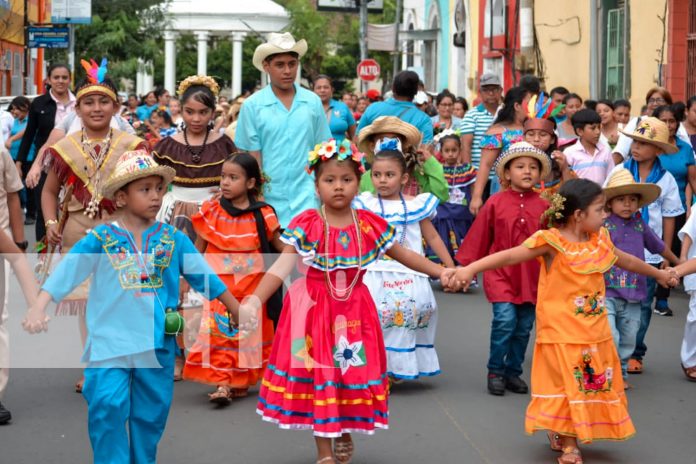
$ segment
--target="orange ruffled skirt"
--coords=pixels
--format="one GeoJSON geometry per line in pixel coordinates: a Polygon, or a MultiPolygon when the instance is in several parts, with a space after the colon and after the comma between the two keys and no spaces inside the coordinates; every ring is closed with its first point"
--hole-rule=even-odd
{"type": "Polygon", "coordinates": [[[623,441],[635,435],[635,429],[628,412],[620,362],[612,339],[593,344],[536,343],[531,371],[532,397],[526,412],[525,429],[529,435],[539,430],[549,430],[563,435],[576,437],[581,443],[589,443],[595,440],[623,441]]]}

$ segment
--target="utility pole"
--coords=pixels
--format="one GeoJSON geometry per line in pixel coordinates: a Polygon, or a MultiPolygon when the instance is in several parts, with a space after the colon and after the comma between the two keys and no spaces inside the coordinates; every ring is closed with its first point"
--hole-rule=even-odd
{"type": "Polygon", "coordinates": [[[393,77],[395,77],[398,72],[400,68],[401,55],[400,50],[399,29],[401,21],[402,11],[402,0],[397,0],[396,3],[395,30],[395,49],[393,57],[393,77]]]}
{"type": "Polygon", "coordinates": [[[29,21],[28,0],[24,0],[23,4],[24,6],[24,19],[23,23],[24,27],[24,64],[22,76],[23,76],[22,81],[21,91],[23,95],[29,95],[29,63],[31,59],[30,55],[29,40],[29,21]]]}
{"type": "MultiPolygon", "coordinates": [[[[360,18],[359,22],[360,44],[360,62],[368,58],[367,41],[368,8],[367,4],[369,0],[356,0],[357,5],[359,8],[359,12],[360,18]]],[[[368,84],[363,80],[361,83],[361,92],[365,92],[368,84]]]]}

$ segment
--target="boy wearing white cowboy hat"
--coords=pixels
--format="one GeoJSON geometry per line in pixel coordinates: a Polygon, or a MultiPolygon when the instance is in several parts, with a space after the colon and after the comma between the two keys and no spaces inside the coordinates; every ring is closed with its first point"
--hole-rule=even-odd
{"type": "Polygon", "coordinates": [[[234,140],[237,147],[252,154],[258,161],[269,180],[269,186],[264,199],[276,209],[281,227],[286,227],[293,217],[306,209],[317,206],[313,179],[305,170],[307,154],[315,145],[331,138],[331,134],[321,101],[316,94],[295,84],[300,59],[307,51],[306,40],[295,41],[291,33],[271,33],[268,42],[258,46],[253,57],[254,67],[268,74],[270,84],[248,98],[241,107],[234,140]]]}
{"type": "Polygon", "coordinates": [[[84,280],[92,277],[86,312],[87,340],[82,361],[87,363],[83,393],[88,405],[88,428],[96,464],[121,462],[156,463],[157,445],[164,430],[173,394],[173,378],[175,354],[175,334],[183,327],[176,310],[179,298],[179,278],[181,274],[198,291],[210,298],[219,298],[232,313],[237,314],[238,306],[224,284],[214,273],[187,236],[170,225],[155,220],[167,186],[175,176],[174,168],[158,165],[145,150],[125,152],[120,158],[112,175],[103,187],[103,195],[119,205],[118,221],[99,225],[73,246],[44,284],[35,304],[28,311],[23,326],[33,334],[47,329],[46,306],[52,301],[59,301],[84,280]]]}
{"type": "MultiPolygon", "coordinates": [[[[641,208],[652,203],[660,196],[661,188],[653,183],[637,183],[628,170],[622,168],[614,171],[608,180],[604,190],[607,206],[611,213],[605,221],[605,226],[609,232],[615,247],[642,260],[645,258],[644,250],[660,255],[676,264],[678,259],[674,254],[637,213],[641,208]]],[[[627,379],[629,359],[636,346],[636,336],[640,327],[641,315],[641,302],[647,297],[647,278],[643,275],[625,270],[614,265],[605,276],[607,313],[617,351],[620,357],[625,388],[630,388],[627,379]]]]}
{"type": "MultiPolygon", "coordinates": [[[[549,205],[534,188],[540,180],[546,178],[552,170],[549,155],[526,142],[519,142],[511,145],[500,156],[495,167],[495,172],[507,188],[491,196],[480,210],[454,258],[460,264],[465,266],[490,254],[517,246],[542,227],[540,219],[549,205]]],[[[521,377],[524,358],[534,321],[540,265],[535,260],[484,272],[484,289],[487,299],[492,305],[493,318],[491,328],[487,383],[489,394],[503,396],[506,390],[525,395],[529,388],[521,377]]]]}
{"type": "MultiPolygon", "coordinates": [[[[672,175],[662,167],[658,155],[665,153],[674,153],[678,150],[676,146],[669,143],[669,129],[665,123],[654,117],[643,118],[632,133],[622,131],[622,133],[632,139],[631,156],[628,160],[616,166],[610,174],[610,178],[618,169],[627,169],[637,183],[653,183],[662,189],[657,200],[641,208],[642,217],[657,236],[664,240],[666,248],[671,249],[676,217],[684,213],[676,181],[672,175]]],[[[647,350],[645,336],[649,326],[652,313],[652,302],[657,284],[653,278],[647,278],[647,297],[642,301],[641,314],[641,324],[636,337],[636,347],[628,364],[628,374],[640,374],[643,369],[643,359],[647,350]]],[[[645,261],[655,267],[661,267],[663,260],[662,256],[645,250],[645,261]]]]}

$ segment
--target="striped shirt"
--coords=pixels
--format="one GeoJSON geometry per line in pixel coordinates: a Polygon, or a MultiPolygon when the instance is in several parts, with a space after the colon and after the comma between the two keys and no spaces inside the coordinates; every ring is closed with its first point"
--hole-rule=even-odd
{"type": "Polygon", "coordinates": [[[480,104],[466,112],[460,126],[460,131],[462,135],[467,134],[473,134],[473,141],[471,147],[471,162],[476,169],[479,168],[481,153],[481,147],[480,143],[483,136],[493,123],[495,115],[488,112],[483,104],[480,104]]]}
{"type": "Polygon", "coordinates": [[[593,181],[602,186],[614,167],[614,163],[612,155],[608,147],[600,143],[596,147],[593,153],[588,152],[578,139],[575,144],[565,149],[564,154],[567,160],[569,167],[576,173],[578,177],[593,181]]]}

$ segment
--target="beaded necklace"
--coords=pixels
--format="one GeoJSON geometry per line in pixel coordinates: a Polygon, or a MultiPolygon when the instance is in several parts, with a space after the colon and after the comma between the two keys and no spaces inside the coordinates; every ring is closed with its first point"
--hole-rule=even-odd
{"type": "Polygon", "coordinates": [[[92,196],[87,206],[82,213],[92,219],[96,217],[99,211],[99,205],[102,199],[101,192],[103,174],[102,169],[103,165],[107,158],[111,149],[113,129],[110,129],[108,136],[104,139],[86,139],[84,127],[81,132],[81,139],[80,141],[83,152],[86,156],[89,168],[86,167],[88,180],[86,184],[92,184],[94,194],[92,196]]]}
{"type": "Polygon", "coordinates": [[[192,161],[195,163],[199,163],[201,160],[201,155],[205,150],[210,132],[211,131],[207,130],[206,131],[203,142],[199,149],[194,149],[189,143],[187,135],[187,131],[186,127],[183,131],[183,136],[187,150],[192,156],[192,161]]]}
{"type": "MultiPolygon", "coordinates": [[[[406,224],[408,212],[406,201],[402,193],[400,191],[399,196],[402,204],[403,212],[404,223],[403,225],[398,243],[403,246],[405,241],[407,222],[406,224]]],[[[384,206],[382,197],[378,193],[378,198],[381,212],[380,216],[387,221],[386,214],[384,206]]]]}
{"type": "Polygon", "coordinates": [[[347,301],[350,297],[354,288],[359,281],[362,268],[362,239],[358,220],[355,209],[351,209],[352,217],[356,233],[358,249],[358,269],[354,277],[349,286],[342,290],[335,287],[331,282],[328,262],[329,258],[329,225],[325,210],[325,205],[321,206],[321,215],[324,222],[325,230],[325,254],[326,264],[324,268],[324,274],[326,285],[329,290],[330,296],[335,300],[343,302],[347,301]]]}

